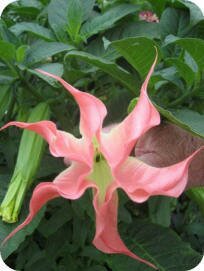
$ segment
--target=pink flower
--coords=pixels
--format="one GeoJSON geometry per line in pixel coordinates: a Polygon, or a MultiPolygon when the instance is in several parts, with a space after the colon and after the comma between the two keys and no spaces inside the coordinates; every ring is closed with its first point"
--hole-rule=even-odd
{"type": "Polygon", "coordinates": [[[150,22],[154,22],[159,23],[159,19],[156,14],[155,14],[151,11],[143,11],[139,13],[139,19],[145,21],[150,22]]]}
{"type": "Polygon", "coordinates": [[[76,138],[72,135],[68,133],[57,129],[54,123],[50,121],[42,121],[34,123],[10,122],[1,129],[13,125],[33,131],[40,135],[48,142],[50,151],[53,156],[66,158],[71,162],[71,166],[58,175],[53,182],[44,182],[37,185],[30,201],[30,211],[28,216],[24,222],[19,226],[6,238],[4,242],[29,223],[44,204],[57,197],[63,197],[72,200],[80,198],[89,187],[93,190],[93,203],[95,211],[96,221],[96,231],[93,243],[98,249],[106,253],[117,253],[124,254],[155,268],[155,265],[137,256],[129,250],[120,238],[117,227],[117,217],[118,201],[117,188],[123,189],[128,196],[134,201],[140,203],[146,201],[150,196],[157,195],[163,195],[177,197],[184,191],[187,182],[188,168],[190,163],[199,150],[195,152],[183,161],[168,167],[160,168],[152,167],[133,157],[129,156],[136,142],[146,131],[160,123],[160,118],[159,114],[149,99],[147,93],[147,87],[150,77],[153,72],[157,60],[156,58],[141,89],[141,93],[137,104],[132,112],[120,123],[116,125],[108,132],[103,133],[102,128],[103,121],[107,113],[105,105],[98,99],[88,93],[82,92],[78,90],[57,76],[43,71],[38,71],[57,80],[72,94],[79,106],[80,110],[80,128],[81,138],[76,138]]]}

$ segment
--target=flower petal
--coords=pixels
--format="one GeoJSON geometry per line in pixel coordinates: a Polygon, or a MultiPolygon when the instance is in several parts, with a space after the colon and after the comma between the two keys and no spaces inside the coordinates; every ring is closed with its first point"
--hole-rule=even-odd
{"type": "Polygon", "coordinates": [[[83,163],[73,162],[69,168],[65,170],[61,173],[55,178],[54,183],[57,187],[58,191],[62,197],[73,200],[81,197],[87,188],[91,188],[96,187],[96,185],[86,179],[90,172],[90,167],[83,163]]]}
{"type": "Polygon", "coordinates": [[[72,135],[68,133],[63,131],[57,130],[56,126],[53,122],[49,121],[41,121],[33,123],[18,122],[12,121],[14,122],[10,122],[1,128],[0,131],[10,126],[15,126],[29,130],[33,131],[41,136],[48,142],[51,154],[56,157],[65,157],[71,160],[82,162],[84,162],[90,165],[92,164],[93,156],[93,149],[91,145],[85,142],[85,139],[77,139],[72,135]]]}
{"type": "Polygon", "coordinates": [[[30,209],[28,217],[26,218],[24,222],[17,227],[4,239],[2,244],[4,244],[13,236],[20,230],[30,223],[34,217],[42,207],[44,205],[48,202],[48,201],[60,196],[57,190],[55,185],[51,182],[47,182],[43,183],[40,183],[35,189],[33,193],[32,197],[30,201],[30,209]]]}
{"type": "Polygon", "coordinates": [[[21,224],[13,231],[9,234],[3,242],[3,244],[20,230],[30,223],[39,210],[45,205],[48,201],[60,196],[69,199],[77,199],[82,196],[86,189],[92,187],[96,188],[95,184],[92,183],[85,180],[85,176],[90,172],[90,168],[86,165],[82,163],[73,163],[70,167],[57,176],[54,182],[48,182],[40,183],[35,189],[33,193],[32,197],[30,201],[30,211],[28,216],[25,221],[21,224]]]}
{"type": "Polygon", "coordinates": [[[188,169],[191,162],[197,153],[204,149],[204,146],[196,151],[186,159],[176,164],[167,167],[159,168],[153,167],[133,157],[129,157],[123,165],[115,170],[114,174],[118,181],[118,185],[124,190],[133,201],[139,202],[143,202],[147,200],[150,196],[157,195],[164,195],[174,197],[179,197],[184,190],[187,184],[188,176],[188,169]]]}
{"type": "Polygon", "coordinates": [[[99,132],[102,127],[102,124],[105,117],[107,113],[106,107],[105,106],[99,99],[88,93],[80,91],[72,86],[61,78],[53,74],[48,73],[42,70],[36,70],[39,72],[43,74],[53,78],[60,82],[73,96],[78,104],[80,109],[81,118],[80,119],[80,130],[81,134],[88,138],[92,140],[93,137],[99,132]]]}
{"type": "Polygon", "coordinates": [[[98,192],[95,192],[94,201],[94,206],[96,214],[96,233],[93,242],[97,249],[101,250],[103,252],[113,254],[123,254],[133,258],[150,266],[157,269],[153,264],[143,259],[136,255],[127,248],[121,239],[118,232],[117,225],[117,221],[118,199],[117,192],[112,191],[116,189],[113,187],[106,199],[106,201],[101,205],[98,200],[98,192]]]}
{"type": "Polygon", "coordinates": [[[146,79],[143,84],[141,89],[141,93],[137,104],[132,112],[126,117],[124,121],[117,125],[108,133],[101,133],[101,137],[99,140],[102,146],[101,150],[112,167],[116,166],[127,158],[133,148],[135,144],[137,139],[148,130],[154,126],[158,125],[160,122],[160,116],[158,112],[149,99],[147,93],[147,86],[157,61],[157,55],[155,60],[148,74],[146,79]]]}

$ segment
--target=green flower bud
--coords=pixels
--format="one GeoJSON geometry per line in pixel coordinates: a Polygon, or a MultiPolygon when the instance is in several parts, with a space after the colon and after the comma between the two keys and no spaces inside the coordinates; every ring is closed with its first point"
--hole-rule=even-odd
{"type": "MultiPolygon", "coordinates": [[[[13,175],[10,182],[7,192],[2,203],[0,207],[0,215],[2,216],[2,220],[9,223],[13,223],[17,221],[20,210],[25,196],[26,192],[31,185],[36,174],[38,170],[39,166],[44,150],[45,145],[45,141],[39,136],[32,131],[24,130],[21,138],[16,164],[13,175]]],[[[28,118],[27,122],[36,122],[42,120],[49,119],[50,113],[49,106],[45,103],[40,103],[32,110],[28,118]]]]}

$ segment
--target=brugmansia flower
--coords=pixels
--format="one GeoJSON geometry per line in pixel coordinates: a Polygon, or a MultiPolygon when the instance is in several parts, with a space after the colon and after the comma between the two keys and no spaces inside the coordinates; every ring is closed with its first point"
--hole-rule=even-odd
{"type": "Polygon", "coordinates": [[[6,239],[7,240],[29,223],[44,204],[57,197],[61,197],[72,200],[80,198],[89,187],[93,190],[93,203],[95,211],[96,223],[96,231],[93,243],[98,249],[106,253],[115,253],[124,254],[142,262],[156,269],[155,265],[137,256],[129,250],[120,238],[117,227],[117,216],[118,202],[117,189],[120,188],[134,201],[140,203],[146,201],[150,196],[157,195],[165,195],[174,197],[178,197],[183,191],[187,183],[188,167],[196,152],[181,162],[165,168],[156,168],[148,165],[129,155],[139,137],[152,127],[160,124],[160,118],[159,114],[149,99],[147,93],[147,85],[156,63],[156,58],[141,89],[141,93],[136,106],[133,110],[122,122],[118,124],[110,131],[105,134],[102,130],[103,121],[107,113],[105,105],[98,99],[88,93],[82,92],[78,90],[60,78],[54,75],[43,71],[38,71],[57,80],[71,93],[78,104],[80,109],[80,128],[81,138],[76,138],[72,135],[64,131],[58,130],[53,122],[49,121],[42,121],[34,123],[10,122],[1,129],[13,125],[33,131],[41,135],[48,143],[51,154],[56,157],[62,157],[71,161],[71,165],[55,178],[54,182],[44,182],[37,185],[30,201],[30,211],[28,216],[25,221],[12,232],[6,239]]]}

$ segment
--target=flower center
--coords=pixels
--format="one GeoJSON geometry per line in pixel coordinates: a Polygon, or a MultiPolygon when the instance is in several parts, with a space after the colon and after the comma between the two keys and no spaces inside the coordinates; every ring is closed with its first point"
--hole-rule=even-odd
{"type": "Polygon", "coordinates": [[[93,167],[92,171],[88,177],[88,179],[94,182],[98,186],[99,190],[99,204],[103,203],[105,199],[106,193],[108,187],[111,183],[113,179],[112,172],[111,174],[111,169],[102,154],[96,149],[94,159],[93,167]]]}

